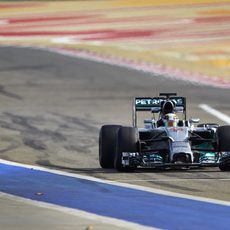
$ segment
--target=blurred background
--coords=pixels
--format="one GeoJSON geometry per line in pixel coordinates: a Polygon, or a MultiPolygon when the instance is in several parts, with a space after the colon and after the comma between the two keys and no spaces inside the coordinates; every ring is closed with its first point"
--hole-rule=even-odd
{"type": "Polygon", "coordinates": [[[133,0],[85,1],[56,1],[0,2],[0,45],[35,46],[49,47],[74,51],[77,55],[85,55],[94,58],[100,58],[118,64],[128,65],[137,68],[173,77],[225,87],[230,87],[230,2],[217,0],[145,0],[139,1],[133,0]]]}

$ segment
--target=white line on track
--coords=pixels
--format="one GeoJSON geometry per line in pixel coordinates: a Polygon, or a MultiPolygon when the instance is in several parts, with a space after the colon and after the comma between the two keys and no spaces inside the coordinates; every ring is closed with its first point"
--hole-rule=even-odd
{"type": "Polygon", "coordinates": [[[227,115],[217,110],[206,104],[201,104],[198,106],[206,112],[209,113],[214,116],[228,124],[230,124],[230,117],[227,115]]]}
{"type": "Polygon", "coordinates": [[[184,194],[167,191],[159,189],[152,188],[138,185],[136,185],[125,183],[101,179],[83,175],[66,172],[61,171],[57,170],[49,169],[38,166],[29,165],[3,160],[0,159],[0,163],[10,165],[16,166],[38,170],[55,174],[60,175],[83,179],[96,182],[108,184],[116,186],[119,186],[132,189],[136,189],[138,190],[152,193],[157,194],[169,196],[180,198],[188,199],[210,203],[223,205],[230,206],[230,202],[229,201],[225,201],[214,199],[202,197],[195,196],[184,194]]]}

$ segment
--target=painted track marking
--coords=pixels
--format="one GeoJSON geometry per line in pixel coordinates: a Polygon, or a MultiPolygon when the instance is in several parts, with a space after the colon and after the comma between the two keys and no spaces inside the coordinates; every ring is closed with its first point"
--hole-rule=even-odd
{"type": "Polygon", "coordinates": [[[228,124],[230,124],[230,117],[227,115],[217,110],[206,104],[201,104],[198,106],[206,112],[212,115],[225,122],[228,124]]]}
{"type": "Polygon", "coordinates": [[[0,163],[15,166],[31,169],[37,170],[45,172],[53,173],[53,174],[65,176],[72,177],[79,179],[87,180],[95,182],[103,183],[111,185],[114,185],[126,188],[136,189],[142,191],[150,192],[151,193],[164,195],[169,196],[173,196],[173,197],[189,199],[197,201],[207,202],[215,204],[225,205],[230,206],[230,202],[214,199],[208,198],[189,195],[185,194],[177,193],[159,189],[156,189],[148,187],[119,182],[101,179],[89,176],[61,171],[52,169],[45,168],[43,167],[25,164],[14,162],[9,161],[1,159],[0,158],[0,163]]]}
{"type": "Polygon", "coordinates": [[[183,198],[183,194],[177,194],[178,196],[173,196],[174,193],[167,192],[160,190],[156,193],[157,190],[139,186],[134,186],[122,183],[113,182],[76,174],[47,169],[40,167],[15,163],[1,160],[0,165],[1,169],[0,173],[1,177],[0,184],[1,196],[6,196],[10,194],[11,198],[18,197],[24,201],[27,199],[36,201],[34,205],[41,204],[48,208],[50,207],[58,208],[62,211],[62,207],[69,212],[80,212],[83,216],[89,212],[94,214],[93,218],[100,216],[104,216],[109,218],[122,220],[121,224],[127,222],[131,224],[134,223],[135,228],[129,225],[131,229],[149,229],[153,228],[174,229],[182,228],[191,229],[214,229],[219,228],[227,230],[228,223],[230,220],[229,212],[230,206],[230,202],[207,199],[203,202],[197,199],[183,198]],[[189,220],[194,224],[188,226],[189,220]],[[172,195],[163,195],[164,192],[172,195]],[[166,216],[168,221],[164,221],[166,216]],[[143,226],[148,226],[148,228],[142,227],[143,226]],[[150,189],[150,192],[145,190],[150,189]],[[43,195],[37,195],[38,193],[43,195]]]}

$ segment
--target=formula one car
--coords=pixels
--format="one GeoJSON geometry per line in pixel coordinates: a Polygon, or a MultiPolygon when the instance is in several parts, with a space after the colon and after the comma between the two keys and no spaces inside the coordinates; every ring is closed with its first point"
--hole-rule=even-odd
{"type": "Polygon", "coordinates": [[[195,126],[195,124],[199,123],[199,119],[191,119],[187,120],[186,115],[186,97],[178,97],[176,93],[160,93],[159,97],[134,98],[133,111],[133,125],[129,127],[117,125],[105,125],[101,127],[99,138],[99,161],[102,168],[114,168],[120,171],[134,171],[137,167],[160,168],[171,168],[175,167],[184,168],[215,166],[219,167],[221,171],[230,171],[230,125],[221,126],[211,123],[199,124],[195,126]],[[153,117],[149,119],[144,119],[144,128],[137,128],[137,111],[150,111],[153,117]],[[155,120],[155,114],[158,114],[158,118],[155,120]]]}

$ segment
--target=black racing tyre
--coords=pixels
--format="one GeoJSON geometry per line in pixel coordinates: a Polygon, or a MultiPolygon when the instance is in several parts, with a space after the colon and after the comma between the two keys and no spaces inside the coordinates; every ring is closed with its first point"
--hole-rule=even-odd
{"type": "Polygon", "coordinates": [[[114,168],[122,172],[127,172],[134,171],[136,167],[134,166],[129,166],[124,167],[122,164],[122,152],[138,152],[139,148],[139,138],[138,129],[134,127],[121,127],[118,131],[117,135],[117,139],[116,150],[114,161],[114,168]]]}
{"type": "Polygon", "coordinates": [[[224,156],[226,157],[222,157],[220,161],[219,168],[221,171],[230,171],[230,156],[224,156]]]}
{"type": "Polygon", "coordinates": [[[116,145],[116,141],[117,133],[119,129],[122,126],[116,125],[105,125],[101,127],[101,128],[99,136],[99,162],[102,168],[113,168],[114,166],[114,157],[116,145]]]}
{"type": "Polygon", "coordinates": [[[222,126],[218,127],[217,132],[217,139],[218,151],[221,152],[230,151],[230,125],[225,125],[227,126],[222,126]]]}

